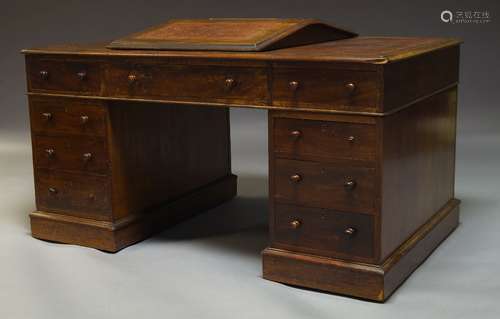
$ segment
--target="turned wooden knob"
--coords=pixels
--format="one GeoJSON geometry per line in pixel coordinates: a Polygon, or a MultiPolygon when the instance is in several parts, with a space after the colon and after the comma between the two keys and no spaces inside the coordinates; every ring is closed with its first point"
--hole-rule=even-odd
{"type": "Polygon", "coordinates": [[[226,78],[224,84],[225,82],[225,88],[228,90],[232,89],[235,85],[236,83],[234,79],[230,77],[228,78],[226,78]]]}
{"type": "Polygon", "coordinates": [[[81,71],[77,73],[78,78],[82,81],[83,81],[87,78],[87,74],[86,71],[81,71]]]}
{"type": "Polygon", "coordinates": [[[46,148],[45,152],[48,158],[52,158],[55,154],[55,150],[51,148],[47,149],[46,148]]]}
{"type": "Polygon", "coordinates": [[[355,91],[356,87],[355,83],[351,82],[347,83],[346,82],[345,86],[347,90],[349,93],[353,93],[355,91]]]}
{"type": "Polygon", "coordinates": [[[133,84],[137,82],[137,76],[135,74],[131,73],[132,74],[129,74],[127,78],[128,79],[128,83],[130,84],[133,84]]]}
{"type": "Polygon", "coordinates": [[[352,180],[346,180],[344,183],[344,185],[345,189],[350,190],[354,189],[356,186],[356,181],[352,180]]]}
{"type": "Polygon", "coordinates": [[[299,228],[301,226],[301,222],[298,220],[294,220],[290,222],[291,227],[295,229],[299,228]]]}
{"type": "Polygon", "coordinates": [[[39,72],[40,78],[43,80],[47,80],[49,76],[49,75],[48,71],[44,70],[43,70],[39,72]]]}
{"type": "Polygon", "coordinates": [[[89,119],[90,118],[86,115],[82,115],[80,118],[81,124],[83,125],[88,123],[89,119]]]}
{"type": "Polygon", "coordinates": [[[290,176],[290,180],[295,183],[297,183],[301,181],[302,177],[298,174],[293,174],[295,175],[290,176]]]}
{"type": "Polygon", "coordinates": [[[89,162],[92,158],[92,153],[85,153],[84,152],[83,157],[84,162],[89,162]]]}
{"type": "Polygon", "coordinates": [[[350,237],[354,236],[357,231],[356,229],[352,227],[349,227],[344,230],[344,234],[345,234],[350,237]]]}
{"type": "Polygon", "coordinates": [[[289,83],[289,87],[291,91],[295,92],[297,90],[299,86],[299,82],[297,81],[290,81],[289,83]]]}
{"type": "Polygon", "coordinates": [[[50,194],[57,194],[57,192],[58,192],[56,188],[50,187],[49,186],[48,190],[50,194]]]}
{"type": "Polygon", "coordinates": [[[47,112],[43,112],[45,113],[42,113],[42,118],[46,121],[50,121],[52,118],[52,113],[47,112]]]}
{"type": "Polygon", "coordinates": [[[297,130],[294,130],[290,132],[290,136],[295,139],[296,139],[300,138],[302,134],[301,131],[297,130]]]}

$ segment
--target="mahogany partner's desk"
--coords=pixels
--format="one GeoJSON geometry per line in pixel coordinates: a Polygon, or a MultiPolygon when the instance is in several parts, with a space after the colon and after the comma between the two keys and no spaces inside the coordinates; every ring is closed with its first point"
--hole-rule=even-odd
{"type": "Polygon", "coordinates": [[[263,252],[263,277],[271,280],[376,300],[385,300],[394,290],[458,224],[458,200],[454,199],[455,139],[459,42],[452,39],[357,37],[345,40],[257,53],[110,50],[100,46],[67,45],[25,50],[29,93],[37,210],[30,215],[33,237],[88,246],[108,251],[116,251],[143,239],[160,229],[231,199],[236,193],[236,176],[231,174],[228,107],[248,107],[269,110],[269,140],[270,244],[263,252]]]}

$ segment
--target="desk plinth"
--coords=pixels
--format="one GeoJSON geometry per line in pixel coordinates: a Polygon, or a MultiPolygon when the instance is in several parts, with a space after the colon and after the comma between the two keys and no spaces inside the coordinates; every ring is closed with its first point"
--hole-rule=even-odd
{"type": "Polygon", "coordinates": [[[257,53],[158,51],[113,51],[100,46],[59,46],[25,51],[26,55],[37,210],[31,214],[32,234],[37,238],[115,251],[141,240],[161,229],[231,199],[236,193],[236,177],[230,172],[229,107],[248,107],[269,110],[269,152],[270,244],[263,252],[263,277],[274,281],[380,301],[385,300],[458,224],[458,201],[454,197],[454,175],[459,42],[449,39],[356,37],[339,41],[257,53]]]}

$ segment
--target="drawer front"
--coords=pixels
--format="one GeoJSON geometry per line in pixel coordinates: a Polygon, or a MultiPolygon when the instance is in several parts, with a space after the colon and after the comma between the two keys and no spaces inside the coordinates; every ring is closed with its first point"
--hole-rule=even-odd
{"type": "Polygon", "coordinates": [[[76,134],[104,136],[106,129],[106,111],[104,107],[97,104],[87,104],[74,100],[49,99],[30,99],[30,110],[31,128],[33,132],[40,133],[49,133],[76,134]]]}
{"type": "Polygon", "coordinates": [[[108,178],[104,177],[86,175],[74,173],[66,173],[41,169],[37,169],[35,175],[35,186],[38,210],[53,212],[61,212],[70,215],[101,220],[109,220],[111,216],[110,187],[108,178]]]}
{"type": "Polygon", "coordinates": [[[114,64],[107,73],[107,95],[114,97],[161,98],[171,100],[211,102],[223,102],[239,104],[255,104],[259,105],[266,104],[268,99],[267,78],[266,70],[259,68],[231,67],[224,66],[168,65],[146,64],[138,65],[114,64]]]}
{"type": "Polygon", "coordinates": [[[376,191],[374,169],[367,168],[342,167],[337,165],[314,162],[292,160],[276,159],[274,169],[274,187],[275,193],[274,198],[279,202],[314,207],[327,208],[351,212],[374,212],[375,206],[376,191]]]}
{"type": "Polygon", "coordinates": [[[34,144],[34,155],[35,167],[39,168],[43,168],[67,170],[105,174],[108,172],[108,158],[104,139],[100,138],[88,137],[36,136],[33,138],[34,144]]]}
{"type": "Polygon", "coordinates": [[[373,216],[365,214],[347,213],[333,211],[324,209],[303,207],[290,205],[279,205],[278,203],[275,207],[274,217],[275,215],[274,236],[273,245],[285,249],[334,257],[340,254],[365,258],[373,258],[373,239],[374,235],[373,224],[373,216]]]}
{"type": "Polygon", "coordinates": [[[292,158],[297,159],[341,159],[361,161],[374,161],[376,150],[376,133],[375,126],[370,124],[353,124],[349,123],[309,120],[305,120],[281,118],[275,118],[273,132],[274,151],[278,157],[292,158]]]}
{"type": "Polygon", "coordinates": [[[101,71],[98,63],[87,61],[69,61],[66,59],[47,59],[29,56],[27,61],[28,67],[27,67],[29,83],[29,88],[31,92],[48,91],[64,93],[66,92],[81,94],[95,94],[100,92],[101,71]]]}
{"type": "Polygon", "coordinates": [[[354,111],[375,112],[379,103],[379,92],[378,77],[377,72],[363,71],[322,69],[276,68],[273,71],[273,84],[272,89],[273,101],[273,105],[320,109],[328,109],[344,111],[354,111]]]}

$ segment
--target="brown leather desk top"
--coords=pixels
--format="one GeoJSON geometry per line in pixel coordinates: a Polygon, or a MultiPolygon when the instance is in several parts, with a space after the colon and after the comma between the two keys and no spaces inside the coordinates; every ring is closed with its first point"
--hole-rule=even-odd
{"type": "Polygon", "coordinates": [[[213,51],[161,51],[139,50],[115,50],[106,48],[106,43],[88,44],[67,44],[28,49],[21,51],[27,54],[60,54],[106,56],[133,56],[179,58],[200,58],[235,59],[278,61],[311,61],[334,62],[352,62],[374,64],[382,64],[412,57],[439,49],[456,45],[461,43],[460,39],[450,38],[397,37],[360,37],[348,39],[262,52],[235,52],[213,51]]]}

